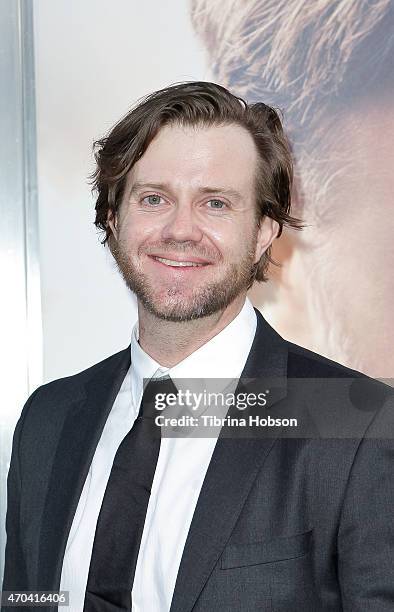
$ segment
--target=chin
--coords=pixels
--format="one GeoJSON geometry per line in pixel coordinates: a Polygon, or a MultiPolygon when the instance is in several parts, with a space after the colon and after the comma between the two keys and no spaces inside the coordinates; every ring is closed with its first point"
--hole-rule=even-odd
{"type": "Polygon", "coordinates": [[[184,322],[199,319],[213,314],[222,308],[223,304],[219,303],[212,299],[208,300],[202,300],[199,304],[195,296],[187,298],[183,297],[178,299],[169,299],[167,293],[166,296],[155,297],[155,299],[149,298],[145,295],[141,295],[137,296],[145,308],[152,314],[158,318],[163,320],[175,322],[184,322]]]}
{"type": "Polygon", "coordinates": [[[160,319],[173,322],[182,322],[194,320],[199,319],[212,313],[208,312],[205,315],[204,309],[197,310],[193,308],[170,307],[166,308],[162,306],[159,308],[151,304],[144,304],[148,311],[160,319]]]}

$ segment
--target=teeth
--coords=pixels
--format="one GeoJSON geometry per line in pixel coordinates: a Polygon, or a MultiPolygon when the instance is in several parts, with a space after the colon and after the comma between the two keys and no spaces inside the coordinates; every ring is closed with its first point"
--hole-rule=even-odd
{"type": "Polygon", "coordinates": [[[196,266],[201,266],[204,264],[201,264],[193,262],[182,261],[182,262],[171,260],[165,258],[155,257],[155,259],[167,265],[179,267],[188,266],[193,266],[198,267],[196,266]]]}

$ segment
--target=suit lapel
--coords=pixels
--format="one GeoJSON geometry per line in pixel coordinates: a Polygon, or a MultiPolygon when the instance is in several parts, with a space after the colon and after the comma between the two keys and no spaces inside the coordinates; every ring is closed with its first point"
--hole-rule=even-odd
{"type": "MultiPolygon", "coordinates": [[[[228,438],[221,434],[218,440],[202,487],[185,546],[177,578],[170,612],[190,612],[217,562],[229,538],[255,479],[264,461],[275,442],[275,438],[228,438]]],[[[270,406],[286,396],[287,354],[287,344],[265,321],[260,312],[255,309],[257,320],[256,334],[241,378],[245,379],[250,378],[266,379],[269,387],[275,382],[274,389],[269,402],[270,406]]]]}
{"type": "Polygon", "coordinates": [[[37,587],[42,590],[55,590],[59,589],[63,559],[68,536],[84,483],[97,445],[109,413],[124,379],[130,366],[130,349],[128,348],[112,358],[107,366],[100,369],[86,385],[86,395],[70,407],[61,432],[52,470],[43,513],[38,566],[37,587]]]}

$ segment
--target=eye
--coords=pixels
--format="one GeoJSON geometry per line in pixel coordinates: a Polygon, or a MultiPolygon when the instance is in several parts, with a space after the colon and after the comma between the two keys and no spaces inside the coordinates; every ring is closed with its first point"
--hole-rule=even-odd
{"type": "Polygon", "coordinates": [[[151,206],[157,206],[161,203],[162,199],[161,196],[160,196],[156,194],[152,194],[143,198],[143,202],[148,204],[151,206]]]}
{"type": "Polygon", "coordinates": [[[227,205],[222,201],[218,199],[212,199],[208,201],[209,207],[210,208],[214,210],[220,210],[224,209],[227,205]]]}

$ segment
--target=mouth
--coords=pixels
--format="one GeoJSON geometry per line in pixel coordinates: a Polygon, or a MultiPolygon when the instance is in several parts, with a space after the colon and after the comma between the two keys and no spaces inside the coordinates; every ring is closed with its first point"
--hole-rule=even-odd
{"type": "Polygon", "coordinates": [[[198,268],[204,267],[211,264],[208,262],[193,259],[192,261],[186,259],[184,260],[178,260],[166,258],[158,256],[150,255],[149,257],[155,261],[167,267],[174,268],[181,268],[185,269],[198,268]]]}

